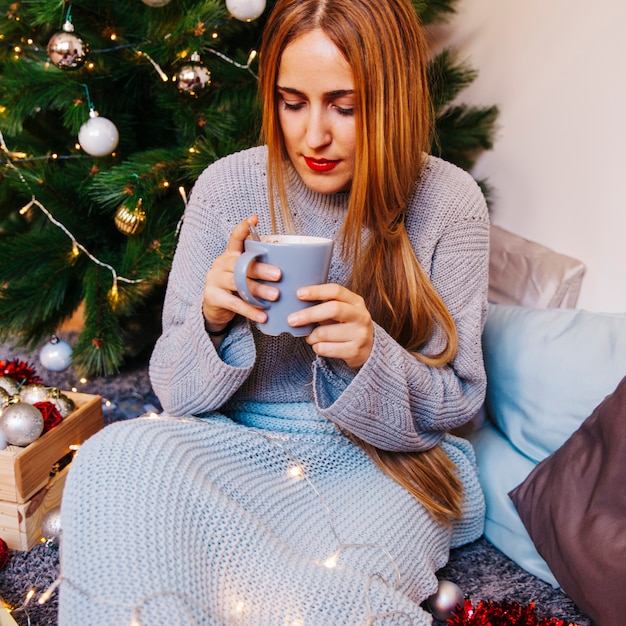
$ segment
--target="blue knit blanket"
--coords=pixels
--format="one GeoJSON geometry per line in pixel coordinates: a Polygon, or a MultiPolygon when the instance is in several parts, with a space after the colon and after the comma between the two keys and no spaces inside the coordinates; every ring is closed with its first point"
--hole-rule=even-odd
{"type": "Polygon", "coordinates": [[[60,626],[118,625],[175,626],[242,624],[253,626],[341,626],[351,624],[431,624],[431,617],[419,605],[438,589],[435,573],[446,564],[450,548],[479,538],[483,529],[484,501],[476,476],[473,451],[469,442],[447,435],[441,445],[456,465],[465,487],[465,518],[450,529],[437,524],[408,492],[381,472],[363,452],[309,404],[257,404],[237,405],[231,415],[212,414],[203,418],[144,417],[112,424],[88,440],[80,449],[70,469],[64,493],[61,516],[63,535],[61,551],[60,626]]]}

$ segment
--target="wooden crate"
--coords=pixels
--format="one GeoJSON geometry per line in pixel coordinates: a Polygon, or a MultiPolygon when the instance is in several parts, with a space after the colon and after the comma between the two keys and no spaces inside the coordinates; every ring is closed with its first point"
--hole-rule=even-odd
{"type": "Polygon", "coordinates": [[[75,402],[76,408],[58,425],[27,446],[23,447],[9,445],[6,449],[0,451],[0,535],[11,549],[27,550],[37,543],[41,536],[41,521],[46,512],[60,504],[64,484],[69,464],[56,474],[55,467],[66,462],[74,446],[78,446],[103,427],[103,416],[100,396],[80,393],[63,392],[75,402]]]}
{"type": "Polygon", "coordinates": [[[69,468],[69,464],[50,479],[47,485],[33,496],[28,502],[20,504],[10,502],[0,501],[0,535],[5,541],[10,549],[27,551],[42,540],[41,525],[43,518],[48,511],[60,505],[66,477],[69,468]]]}

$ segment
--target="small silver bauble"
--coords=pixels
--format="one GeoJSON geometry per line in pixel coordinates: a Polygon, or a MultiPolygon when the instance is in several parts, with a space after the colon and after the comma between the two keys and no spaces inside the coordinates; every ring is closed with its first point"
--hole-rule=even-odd
{"type": "Polygon", "coordinates": [[[72,351],[70,344],[53,335],[49,342],[42,347],[39,357],[41,364],[47,369],[51,371],[63,371],[69,367],[71,363],[72,351]]]}
{"type": "Polygon", "coordinates": [[[463,606],[464,598],[462,591],[455,583],[447,580],[440,580],[437,592],[427,599],[427,605],[431,613],[438,619],[443,621],[448,619],[453,616],[457,606],[463,606]]]}
{"type": "Polygon", "coordinates": [[[73,400],[66,395],[62,393],[56,388],[51,388],[45,401],[52,403],[57,409],[63,419],[69,415],[75,408],[75,404],[73,400]]]}
{"type": "Polygon", "coordinates": [[[74,33],[74,26],[69,20],[65,22],[62,30],[52,35],[47,47],[47,51],[51,61],[57,68],[64,70],[74,70],[79,68],[84,64],[88,50],[88,46],[85,42],[78,34],[74,33]]]}
{"type": "Polygon", "coordinates": [[[47,541],[57,546],[60,544],[62,530],[61,525],[61,512],[60,505],[49,510],[42,519],[41,528],[42,538],[47,541]]]}
{"type": "Polygon", "coordinates": [[[41,436],[44,428],[44,421],[41,412],[35,407],[30,404],[23,402],[17,402],[9,406],[4,409],[0,418],[0,426],[8,443],[12,445],[21,446],[25,446],[33,442],[41,436]]]}
{"type": "Polygon", "coordinates": [[[9,399],[10,401],[11,395],[7,390],[2,387],[0,387],[0,416],[3,408],[9,404],[9,399]]]}
{"type": "Polygon", "coordinates": [[[32,383],[23,386],[19,392],[20,401],[25,403],[32,404],[45,401],[49,394],[49,388],[40,383],[32,383]]]}
{"type": "Polygon", "coordinates": [[[180,68],[175,77],[179,91],[197,97],[202,90],[211,83],[211,72],[203,65],[197,52],[194,52],[186,63],[180,68]]]}
{"type": "Polygon", "coordinates": [[[12,378],[8,376],[0,376],[0,388],[2,388],[11,396],[16,395],[19,388],[17,382],[12,378]]]}

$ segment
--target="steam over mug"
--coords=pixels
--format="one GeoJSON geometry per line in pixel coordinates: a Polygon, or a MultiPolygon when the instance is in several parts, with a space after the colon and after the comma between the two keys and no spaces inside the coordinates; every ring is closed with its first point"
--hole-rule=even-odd
{"type": "Polygon", "coordinates": [[[238,258],[234,273],[236,287],[241,298],[252,305],[266,310],[269,319],[264,323],[257,323],[258,330],[268,335],[278,335],[288,333],[294,336],[305,336],[312,332],[314,325],[291,327],[286,318],[292,313],[317,303],[298,300],[296,293],[300,287],[322,284],[327,282],[333,249],[333,240],[319,237],[291,235],[262,235],[260,241],[246,239],[244,243],[244,253],[238,258]],[[260,281],[276,286],[280,292],[278,299],[272,302],[255,298],[248,288],[248,271],[251,264],[257,261],[277,266],[281,271],[281,278],[278,282],[260,281]]]}

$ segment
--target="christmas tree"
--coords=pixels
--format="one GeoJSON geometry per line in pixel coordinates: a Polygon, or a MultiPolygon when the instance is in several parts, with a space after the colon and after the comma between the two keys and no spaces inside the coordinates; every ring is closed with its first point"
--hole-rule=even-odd
{"type": "MultiPolygon", "coordinates": [[[[119,0],[31,0],[19,2],[0,0],[0,327],[0,339],[31,350],[47,340],[82,306],[84,323],[73,348],[73,367],[86,374],[108,375],[116,371],[129,357],[150,348],[160,329],[160,307],[188,193],[199,174],[209,163],[231,152],[257,144],[260,114],[256,97],[255,56],[264,22],[273,2],[262,0],[119,0]]],[[[449,49],[432,58],[429,72],[437,121],[433,152],[469,170],[480,152],[491,147],[498,108],[455,104],[458,94],[475,79],[475,70],[457,62],[449,49]]],[[[415,9],[427,25],[453,14],[455,0],[414,0],[415,9]]]]}

